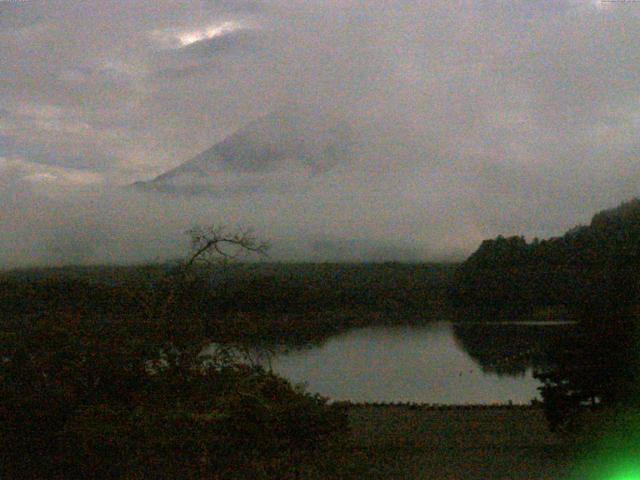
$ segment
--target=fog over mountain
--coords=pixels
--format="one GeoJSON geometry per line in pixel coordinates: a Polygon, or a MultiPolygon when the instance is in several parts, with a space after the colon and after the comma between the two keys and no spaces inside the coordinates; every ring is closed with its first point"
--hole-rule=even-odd
{"type": "Polygon", "coordinates": [[[278,189],[284,192],[292,188],[300,188],[314,177],[327,171],[340,162],[348,162],[354,153],[355,135],[349,125],[337,118],[325,117],[314,111],[284,110],[269,114],[251,122],[219,143],[197,155],[193,158],[147,182],[135,182],[135,186],[140,189],[187,194],[216,194],[221,195],[236,192],[254,193],[271,189],[278,189]]]}
{"type": "Polygon", "coordinates": [[[542,237],[558,235],[602,210],[639,194],[640,50],[635,33],[640,31],[640,8],[637,3],[590,0],[419,2],[400,0],[307,0],[126,0],[100,1],[50,0],[0,3],[0,267],[46,264],[153,261],[182,255],[189,244],[183,232],[195,223],[250,227],[273,244],[272,259],[419,260],[461,258],[475,249],[482,239],[518,233],[542,237]]]}

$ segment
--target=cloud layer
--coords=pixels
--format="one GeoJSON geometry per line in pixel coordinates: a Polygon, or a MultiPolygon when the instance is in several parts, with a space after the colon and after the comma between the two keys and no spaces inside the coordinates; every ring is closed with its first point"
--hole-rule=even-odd
{"type": "MultiPolygon", "coordinates": [[[[195,222],[252,225],[278,246],[281,257],[313,258],[306,246],[318,241],[350,246],[353,239],[415,252],[419,260],[466,254],[484,238],[500,234],[555,235],[596,212],[639,193],[640,101],[640,5],[586,0],[548,2],[485,0],[414,2],[395,0],[329,0],[199,1],[137,0],[89,1],[53,0],[0,3],[0,265],[157,259],[180,252],[182,230],[195,222]],[[120,188],[137,180],[147,180],[186,161],[257,118],[293,105],[342,118],[360,135],[359,155],[317,176],[303,190],[272,189],[217,198],[181,198],[133,193],[120,188]]],[[[276,181],[289,182],[285,171],[276,181]]]]}

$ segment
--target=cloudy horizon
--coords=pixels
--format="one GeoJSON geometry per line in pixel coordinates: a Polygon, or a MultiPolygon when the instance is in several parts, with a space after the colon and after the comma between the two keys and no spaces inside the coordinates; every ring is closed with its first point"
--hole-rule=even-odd
{"type": "Polygon", "coordinates": [[[416,2],[396,0],[289,0],[108,1],[26,0],[0,3],[0,267],[78,263],[120,263],[161,260],[179,255],[187,247],[183,232],[195,223],[250,227],[273,244],[273,259],[426,260],[459,259],[472,252],[483,239],[501,235],[554,236],[589,220],[594,213],[640,195],[640,47],[640,3],[587,0],[479,0],[416,2]],[[284,134],[296,146],[284,149],[283,157],[299,150],[305,159],[290,158],[263,170],[234,168],[211,177],[218,193],[201,195],[162,194],[128,188],[135,181],[148,181],[192,159],[250,124],[284,109],[303,109],[306,115],[335,119],[353,132],[355,149],[320,165],[310,164],[319,149],[317,138],[334,130],[309,126],[301,139],[284,134]]]}

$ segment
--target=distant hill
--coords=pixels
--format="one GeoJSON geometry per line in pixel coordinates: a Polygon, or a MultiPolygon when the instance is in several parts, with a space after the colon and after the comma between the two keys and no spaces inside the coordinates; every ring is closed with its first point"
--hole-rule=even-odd
{"type": "Polygon", "coordinates": [[[451,291],[451,298],[457,306],[494,310],[527,309],[532,307],[563,305],[573,309],[592,310],[616,310],[640,303],[640,199],[636,198],[615,208],[597,213],[588,226],[577,226],[560,237],[528,243],[523,237],[498,238],[484,241],[480,246],[457,270],[451,291]]]}
{"type": "Polygon", "coordinates": [[[354,144],[353,130],[342,120],[329,115],[299,110],[287,110],[272,113],[253,121],[218,143],[175,168],[170,170],[147,182],[137,182],[133,184],[138,188],[177,193],[203,193],[252,192],[264,189],[283,187],[325,172],[340,162],[348,160],[354,144]]]}

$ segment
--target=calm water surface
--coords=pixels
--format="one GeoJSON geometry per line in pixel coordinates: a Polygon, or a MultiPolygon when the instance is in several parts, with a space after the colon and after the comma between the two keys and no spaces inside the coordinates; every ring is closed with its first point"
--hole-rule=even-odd
{"type": "MultiPolygon", "coordinates": [[[[329,339],[321,345],[298,351],[277,354],[270,362],[273,370],[294,382],[306,384],[308,391],[326,396],[333,400],[349,400],[359,402],[420,402],[444,404],[526,403],[539,397],[537,387],[541,384],[532,377],[532,367],[523,367],[520,372],[509,375],[499,374],[489,368],[484,368],[467,353],[454,333],[454,326],[449,323],[435,323],[424,326],[373,327],[355,329],[329,339]]],[[[538,326],[540,333],[560,326],[538,326]]],[[[473,335],[483,335],[481,330],[473,335]]]]}

